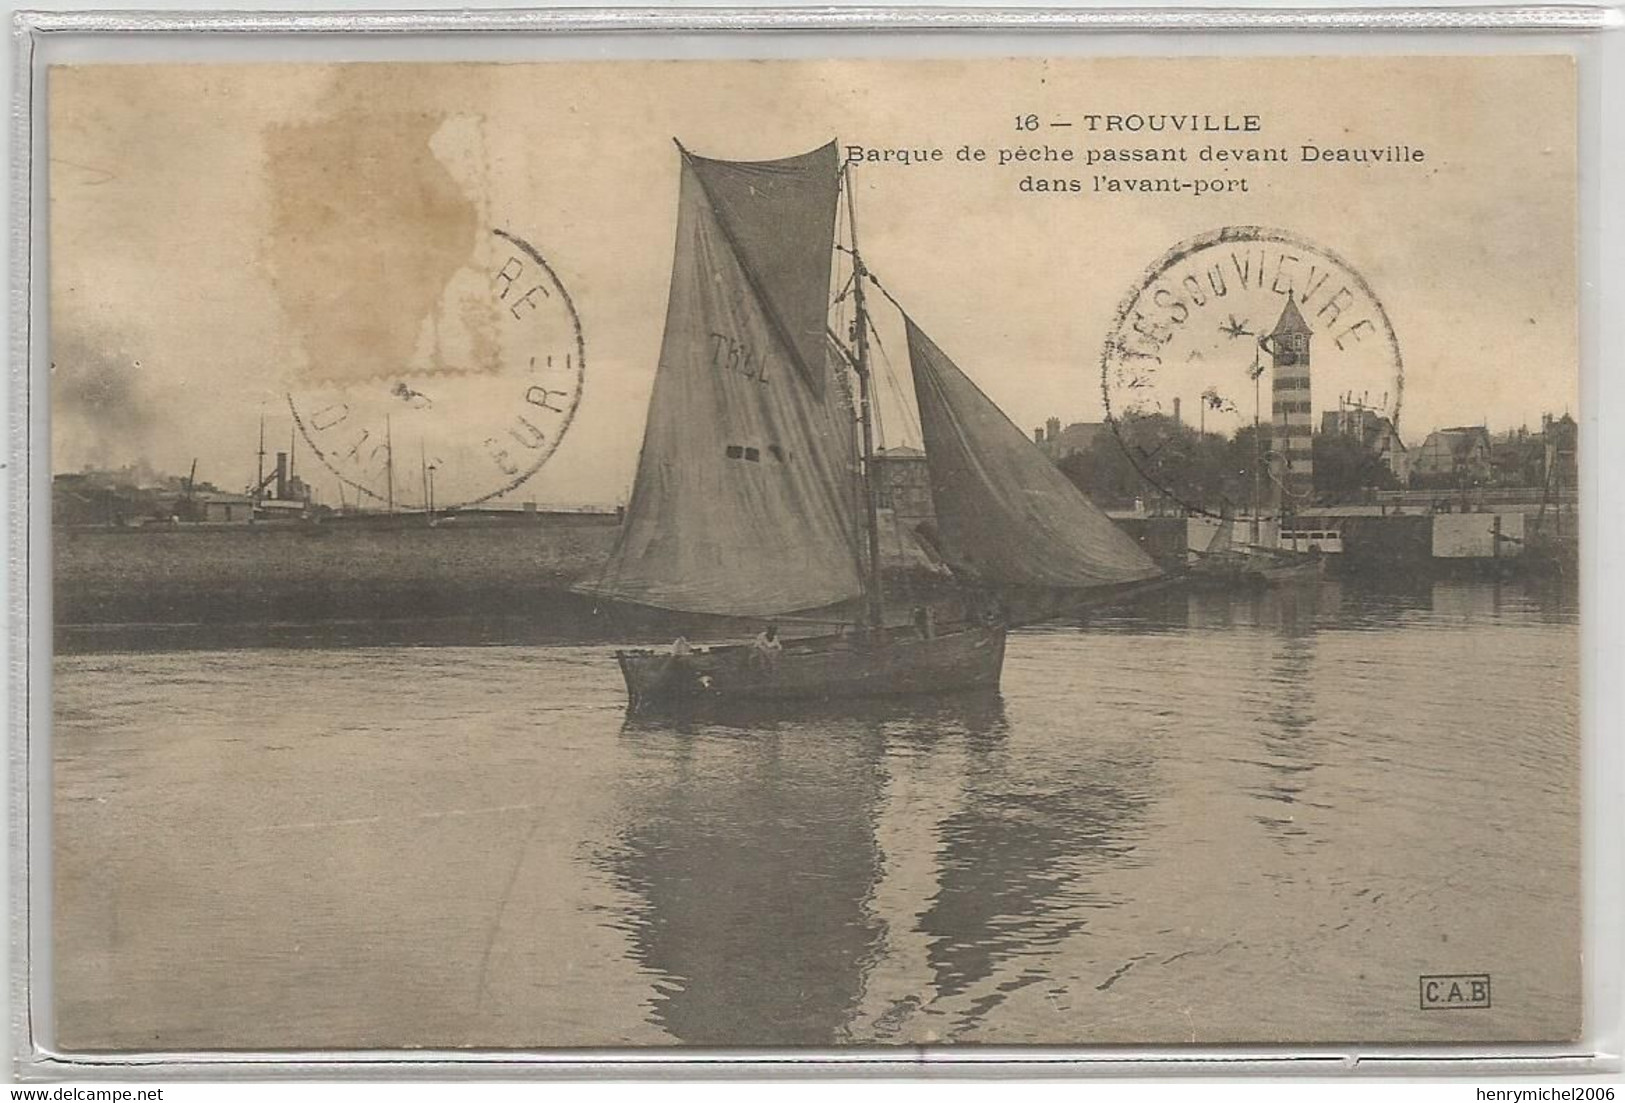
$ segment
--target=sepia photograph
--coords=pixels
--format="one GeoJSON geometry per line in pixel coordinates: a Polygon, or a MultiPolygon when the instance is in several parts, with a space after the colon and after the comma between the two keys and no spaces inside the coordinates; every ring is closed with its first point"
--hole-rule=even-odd
{"type": "Polygon", "coordinates": [[[1582,1038],[1580,517],[1577,88],[1571,56],[1485,55],[53,64],[45,88],[49,220],[51,1007],[63,1052],[1569,1043],[1582,1038]]]}

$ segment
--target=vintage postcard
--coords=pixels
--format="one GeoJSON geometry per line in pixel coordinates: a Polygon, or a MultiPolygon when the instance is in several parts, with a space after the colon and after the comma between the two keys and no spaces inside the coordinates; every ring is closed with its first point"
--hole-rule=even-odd
{"type": "Polygon", "coordinates": [[[1570,1042],[1582,1033],[1577,432],[1576,79],[1570,56],[70,65],[49,72],[54,1043],[68,1051],[633,1047],[1570,1042]]]}

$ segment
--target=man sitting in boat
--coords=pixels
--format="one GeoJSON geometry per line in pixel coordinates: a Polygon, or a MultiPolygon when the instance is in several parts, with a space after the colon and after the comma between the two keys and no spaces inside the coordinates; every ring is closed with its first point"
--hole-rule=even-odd
{"type": "Polygon", "coordinates": [[[763,666],[770,666],[776,663],[779,654],[784,649],[779,639],[776,625],[769,624],[764,631],[757,635],[752,644],[752,658],[763,666]]]}
{"type": "Polygon", "coordinates": [[[1010,618],[1010,610],[1001,599],[990,595],[984,601],[980,615],[983,626],[992,627],[1008,623],[1010,618]]]}
{"type": "Polygon", "coordinates": [[[685,636],[679,635],[671,644],[667,655],[664,679],[670,682],[694,679],[695,673],[691,662],[692,648],[685,636]]]}
{"type": "Polygon", "coordinates": [[[932,639],[935,635],[935,622],[933,609],[928,606],[915,606],[912,615],[914,627],[922,639],[932,639]]]}

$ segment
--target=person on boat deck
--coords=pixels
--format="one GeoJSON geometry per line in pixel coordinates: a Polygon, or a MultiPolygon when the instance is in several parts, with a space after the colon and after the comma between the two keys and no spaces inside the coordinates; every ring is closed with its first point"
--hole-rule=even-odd
{"type": "Polygon", "coordinates": [[[929,606],[916,606],[913,611],[913,623],[921,638],[929,639],[935,636],[934,612],[929,606]]]}
{"type": "Polygon", "coordinates": [[[757,660],[765,665],[775,662],[779,653],[783,650],[782,644],[778,637],[777,625],[769,624],[766,629],[755,637],[752,645],[753,655],[757,660]]]}

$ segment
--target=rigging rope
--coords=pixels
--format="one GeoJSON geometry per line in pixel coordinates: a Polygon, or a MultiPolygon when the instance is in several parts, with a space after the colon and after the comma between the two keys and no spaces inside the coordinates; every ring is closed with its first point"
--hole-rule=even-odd
{"type": "Polygon", "coordinates": [[[923,431],[916,412],[912,408],[910,396],[904,392],[899,376],[888,354],[877,330],[871,327],[871,331],[884,368],[883,374],[899,407],[904,416],[904,430],[911,432],[911,438],[923,441],[923,431]]]}
{"type": "MultiPolygon", "coordinates": [[[[903,414],[903,428],[914,439],[923,441],[923,433],[912,398],[902,385],[900,375],[889,355],[877,327],[871,325],[869,329],[884,369],[876,374],[883,375],[892,397],[903,414]]],[[[874,275],[866,269],[863,276],[902,314],[907,315],[900,303],[874,275]]],[[[852,293],[856,273],[854,271],[835,300],[836,305],[852,293]]],[[[880,413],[877,387],[873,403],[877,433],[880,428],[880,413]]],[[[839,227],[835,247],[838,253],[853,255],[853,250],[839,242],[839,227]]]]}

